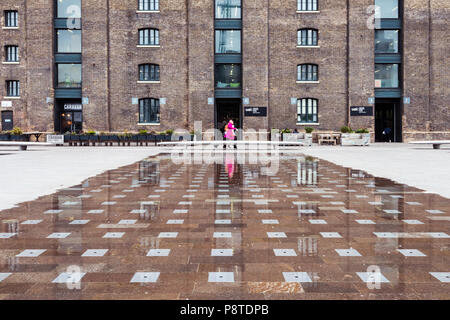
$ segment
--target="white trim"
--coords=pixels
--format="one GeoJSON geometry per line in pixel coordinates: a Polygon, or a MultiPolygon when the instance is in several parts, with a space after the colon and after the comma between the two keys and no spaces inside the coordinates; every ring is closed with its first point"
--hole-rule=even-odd
{"type": "Polygon", "coordinates": [[[137,45],[137,48],[158,48],[161,46],[159,45],[137,45]]]}
{"type": "Polygon", "coordinates": [[[320,123],[296,123],[297,126],[320,126],[320,123]]]}
{"type": "Polygon", "coordinates": [[[162,82],[158,81],[137,81],[138,84],[159,84],[162,82]]]}
{"type": "Polygon", "coordinates": [[[303,11],[297,10],[296,13],[312,13],[316,14],[320,13],[320,10],[314,11],[308,11],[310,10],[303,11]]]}
{"type": "Polygon", "coordinates": [[[298,81],[297,79],[296,83],[301,84],[318,84],[321,82],[319,81],[298,81]]]}
{"type": "Polygon", "coordinates": [[[2,29],[7,30],[16,30],[20,28],[18,27],[2,27],[2,29]]]}
{"type": "Polygon", "coordinates": [[[295,47],[300,48],[320,48],[320,46],[306,46],[298,45],[295,47]]]}
{"type": "Polygon", "coordinates": [[[18,97],[14,96],[5,96],[4,99],[17,100],[22,98],[19,96],[18,97]]]}
{"type": "Polygon", "coordinates": [[[3,63],[2,61],[2,64],[7,65],[17,65],[21,63],[19,62],[8,62],[4,61],[3,63]]]}
{"type": "Polygon", "coordinates": [[[160,11],[158,10],[136,10],[136,13],[160,13],[160,11]]]}
{"type": "Polygon", "coordinates": [[[159,126],[162,124],[158,123],[139,123],[136,125],[141,126],[159,126]]]}

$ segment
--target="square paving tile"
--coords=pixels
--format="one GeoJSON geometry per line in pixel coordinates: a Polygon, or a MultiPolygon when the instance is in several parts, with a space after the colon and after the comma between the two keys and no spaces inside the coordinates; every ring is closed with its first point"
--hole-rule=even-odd
{"type": "Polygon", "coordinates": [[[84,277],[86,273],[80,272],[69,273],[63,272],[56,278],[52,281],[52,283],[67,284],[77,283],[81,282],[82,278],[84,277]]]}
{"type": "Polygon", "coordinates": [[[339,256],[348,257],[352,257],[361,256],[361,254],[355,249],[352,248],[348,249],[335,249],[339,256]]]}
{"type": "Polygon", "coordinates": [[[216,238],[232,238],[232,236],[231,232],[214,232],[213,237],[216,238]]]}
{"type": "Polygon", "coordinates": [[[363,272],[356,272],[356,273],[360,278],[362,281],[368,283],[372,284],[377,283],[387,283],[391,282],[381,273],[363,272]]]}
{"type": "Polygon", "coordinates": [[[266,224],[279,224],[279,220],[275,219],[265,219],[261,221],[263,222],[261,223],[266,224]]]}
{"type": "Polygon", "coordinates": [[[82,255],[82,257],[101,257],[105,255],[108,251],[108,249],[87,249],[82,255]]]}
{"type": "Polygon", "coordinates": [[[221,219],[223,220],[217,219],[219,220],[215,220],[215,224],[231,224],[231,220],[227,219],[221,219]]]}
{"type": "Polygon", "coordinates": [[[74,220],[68,224],[72,225],[84,225],[90,222],[90,220],[74,220]]]}
{"type": "Polygon", "coordinates": [[[342,237],[339,233],[335,232],[320,232],[321,236],[324,238],[342,238],[342,237]]]}
{"type": "Polygon", "coordinates": [[[183,224],[184,222],[184,220],[182,219],[169,219],[166,224],[183,224]]]}
{"type": "Polygon", "coordinates": [[[430,274],[441,282],[446,283],[450,283],[450,272],[430,272],[430,274]]]}
{"type": "Polygon", "coordinates": [[[267,236],[270,238],[287,238],[286,234],[283,232],[267,232],[267,236]]]}
{"type": "Polygon", "coordinates": [[[171,251],[170,249],[150,249],[147,254],[147,256],[153,257],[158,256],[169,256],[169,255],[171,251]]]}
{"type": "Polygon", "coordinates": [[[233,256],[233,249],[212,249],[211,252],[211,256],[233,256]]]}
{"type": "Polygon", "coordinates": [[[312,224],[327,224],[327,222],[325,220],[321,219],[309,219],[311,220],[307,220],[312,224]]]}
{"type": "Polygon", "coordinates": [[[377,224],[372,220],[354,220],[359,224],[377,224]]]}
{"type": "Polygon", "coordinates": [[[273,249],[275,256],[297,256],[295,250],[291,249],[273,249]]]}
{"type": "Polygon", "coordinates": [[[312,282],[312,280],[308,274],[307,272],[283,272],[283,276],[285,280],[285,282],[290,282],[307,283],[312,282]]]}
{"type": "Polygon", "coordinates": [[[103,237],[104,238],[122,238],[124,236],[125,232],[110,232],[106,233],[103,237]]]}
{"type": "Polygon", "coordinates": [[[136,272],[130,281],[130,283],[156,283],[160,275],[160,272],[136,272]]]}
{"type": "Polygon", "coordinates": [[[72,233],[53,233],[46,237],[50,239],[50,238],[61,239],[66,238],[72,233]]]}
{"type": "Polygon", "coordinates": [[[27,220],[23,222],[20,224],[29,225],[36,225],[42,222],[44,220],[27,220]]]}
{"type": "Polygon", "coordinates": [[[1,282],[13,274],[11,273],[0,273],[0,282],[1,282]]]}
{"type": "Polygon", "coordinates": [[[176,238],[178,236],[178,232],[161,232],[160,234],[159,232],[158,238],[176,238]]]}
{"type": "Polygon", "coordinates": [[[209,272],[208,281],[209,282],[218,282],[233,283],[234,281],[234,273],[232,272],[209,272]]]}
{"type": "Polygon", "coordinates": [[[401,254],[407,257],[425,257],[426,255],[420,251],[416,249],[397,249],[401,254]]]}
{"type": "Polygon", "coordinates": [[[16,257],[37,257],[44,253],[44,252],[48,250],[45,249],[27,249],[16,255],[16,257]]]}

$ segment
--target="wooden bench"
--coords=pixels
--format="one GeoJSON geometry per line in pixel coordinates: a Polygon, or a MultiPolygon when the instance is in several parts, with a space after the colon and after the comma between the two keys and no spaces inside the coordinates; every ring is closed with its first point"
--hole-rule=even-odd
{"type": "Polygon", "coordinates": [[[450,144],[450,140],[436,140],[434,141],[419,141],[409,142],[410,144],[427,145],[433,145],[433,149],[440,149],[442,144],[450,144]]]}
{"type": "Polygon", "coordinates": [[[4,141],[0,141],[0,146],[18,146],[20,151],[21,150],[23,151],[27,150],[27,147],[30,146],[53,146],[55,145],[51,143],[37,142],[26,142],[4,141]]]}

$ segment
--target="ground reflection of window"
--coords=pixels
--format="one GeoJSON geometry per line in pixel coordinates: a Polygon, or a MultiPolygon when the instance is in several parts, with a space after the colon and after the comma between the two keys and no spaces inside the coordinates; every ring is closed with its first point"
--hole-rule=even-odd
{"type": "Polygon", "coordinates": [[[300,185],[317,185],[318,163],[319,162],[313,161],[298,161],[297,164],[297,183],[300,185]]]}
{"type": "Polygon", "coordinates": [[[216,88],[241,88],[241,64],[217,64],[215,68],[215,80],[216,88]]]}
{"type": "Polygon", "coordinates": [[[375,88],[399,88],[399,64],[375,64],[375,88]]]}
{"type": "Polygon", "coordinates": [[[216,13],[215,15],[216,19],[241,19],[241,0],[215,0],[216,6],[216,13]]]}
{"type": "Polygon", "coordinates": [[[160,203],[156,201],[147,201],[145,202],[141,202],[141,205],[139,215],[139,220],[154,220],[158,218],[159,218],[160,208],[160,203]]]}
{"type": "Polygon", "coordinates": [[[147,184],[152,185],[159,185],[160,178],[159,167],[159,162],[147,161],[142,161],[140,162],[139,163],[139,181],[146,181],[147,184]]]}
{"type": "Polygon", "coordinates": [[[298,252],[303,256],[317,256],[318,254],[318,238],[313,236],[309,236],[307,237],[302,237],[298,238],[298,252]]]}

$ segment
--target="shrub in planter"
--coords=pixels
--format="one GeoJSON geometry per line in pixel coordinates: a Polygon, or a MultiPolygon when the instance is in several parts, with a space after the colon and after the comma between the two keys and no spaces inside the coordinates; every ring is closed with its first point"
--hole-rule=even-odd
{"type": "Polygon", "coordinates": [[[369,132],[369,130],[365,128],[363,128],[356,130],[355,133],[364,134],[368,134],[369,132]]]}
{"type": "Polygon", "coordinates": [[[23,136],[23,131],[18,127],[16,127],[8,133],[10,133],[10,140],[15,141],[26,141],[27,139],[27,137],[25,136],[23,136]]]}
{"type": "Polygon", "coordinates": [[[311,134],[314,130],[314,128],[310,127],[305,127],[305,132],[309,134],[311,134]]]}
{"type": "Polygon", "coordinates": [[[341,133],[353,133],[353,130],[348,126],[345,126],[341,127],[341,133]]]}

